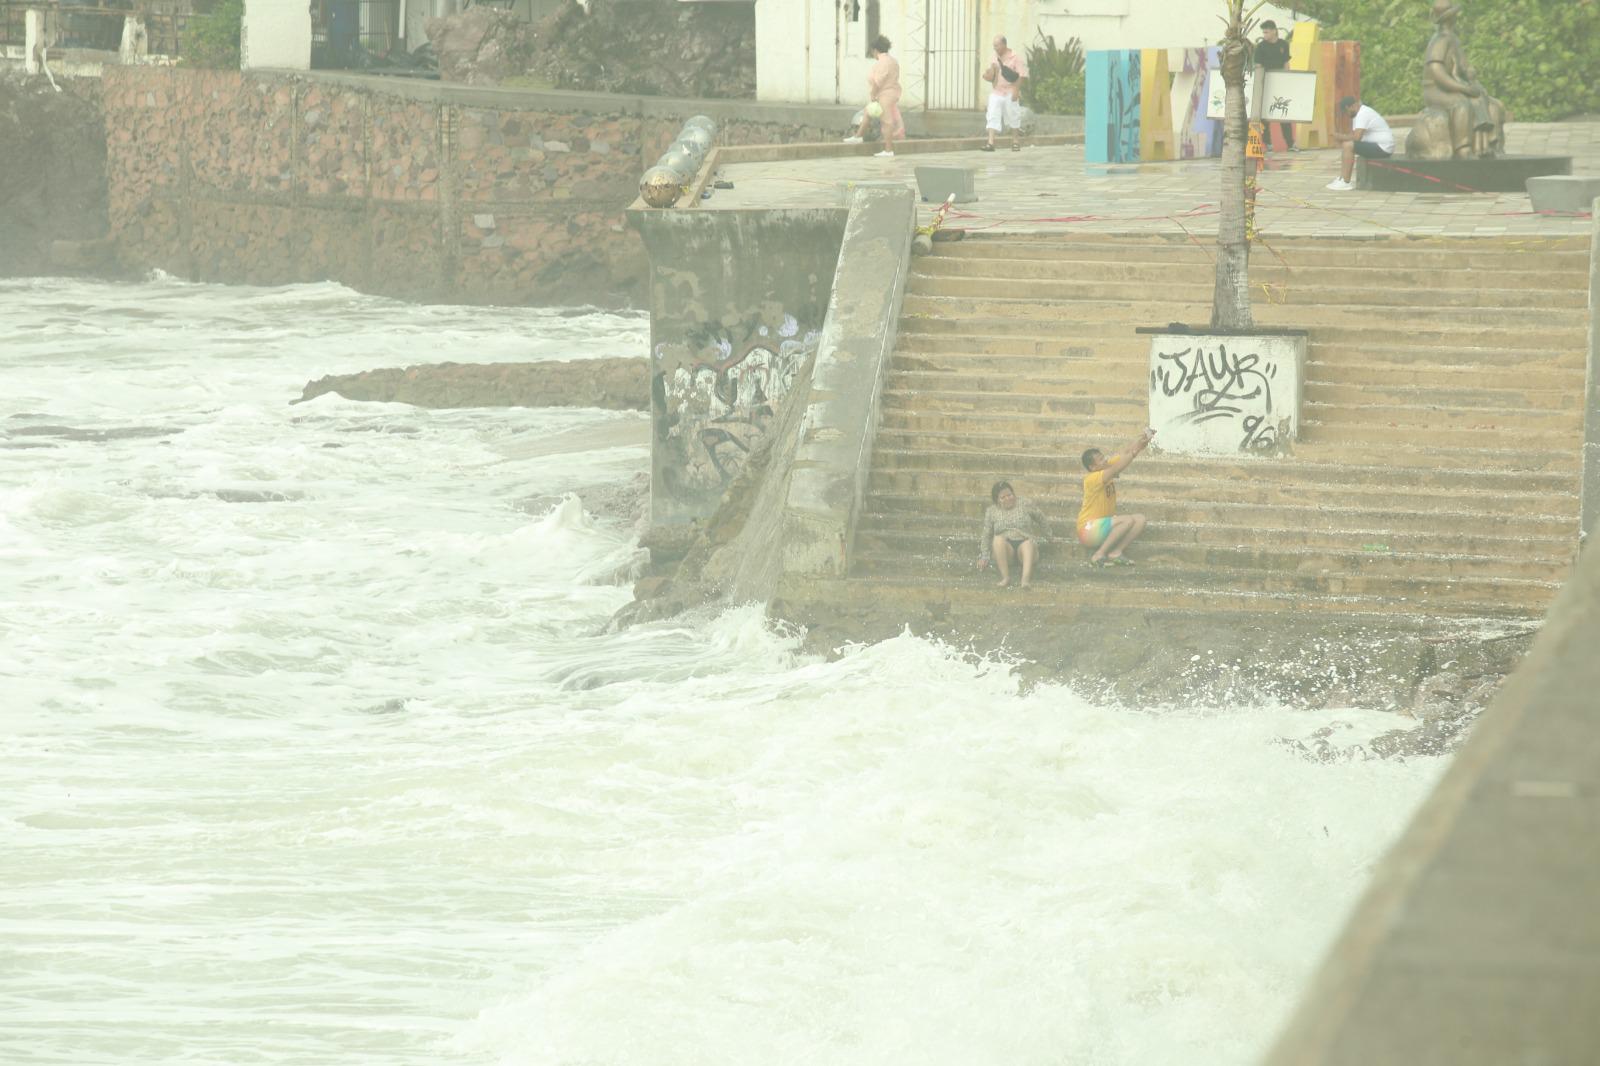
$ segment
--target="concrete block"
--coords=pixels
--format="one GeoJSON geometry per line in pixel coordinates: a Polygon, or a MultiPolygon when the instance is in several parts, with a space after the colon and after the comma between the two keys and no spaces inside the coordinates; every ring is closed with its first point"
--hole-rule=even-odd
{"type": "Polygon", "coordinates": [[[902,182],[883,180],[846,180],[835,183],[838,204],[847,207],[852,205],[856,189],[901,189],[906,188],[902,182]]]}
{"type": "Polygon", "coordinates": [[[966,203],[978,201],[975,189],[975,170],[969,167],[923,165],[913,168],[920,196],[923,202],[942,203],[954,193],[956,203],[966,203]]]}
{"type": "Polygon", "coordinates": [[[1586,212],[1596,198],[1600,196],[1600,175],[1547,175],[1527,178],[1525,185],[1535,211],[1586,212]]]}

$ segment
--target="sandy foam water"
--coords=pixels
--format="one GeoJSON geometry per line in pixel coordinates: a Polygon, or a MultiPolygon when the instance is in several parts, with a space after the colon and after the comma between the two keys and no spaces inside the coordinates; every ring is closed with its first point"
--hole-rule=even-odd
{"type": "Polygon", "coordinates": [[[626,881],[657,898],[650,912],[606,930],[516,996],[486,1011],[461,1044],[507,1063],[1049,1063],[1246,1062],[1259,1051],[1359,887],[1381,844],[1397,832],[1433,769],[1373,762],[1311,767],[1276,742],[1299,716],[1269,708],[1159,716],[1090,704],[1057,687],[1019,694],[1009,673],[906,635],[829,664],[797,664],[673,682],[671,704],[649,714],[642,692],[619,704],[644,714],[624,730],[638,752],[607,771],[603,796],[673,827],[620,842],[607,882],[626,881]]]}
{"type": "Polygon", "coordinates": [[[1436,762],[1311,764],[1277,741],[1337,720],[1371,730],[1377,719],[1258,706],[1159,714],[1087,701],[1058,686],[1022,691],[1010,669],[908,635],[820,662],[751,607],[606,633],[637,555],[632,529],[590,513],[573,491],[644,469],[635,416],[593,411],[427,411],[325,398],[290,408],[304,381],[322,374],[450,358],[612,356],[644,347],[641,317],[405,306],[326,286],[236,290],[160,281],[140,286],[0,282],[0,374],[0,774],[0,1061],[11,1063],[421,1064],[1020,1063],[1246,1063],[1270,1036],[1370,869],[1438,772],[1436,762]]]}

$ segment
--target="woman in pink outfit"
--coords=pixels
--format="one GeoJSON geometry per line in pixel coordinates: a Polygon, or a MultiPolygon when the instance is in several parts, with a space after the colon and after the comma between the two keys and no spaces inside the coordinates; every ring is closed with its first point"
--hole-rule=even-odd
{"type": "MultiPolygon", "coordinates": [[[[884,148],[878,156],[893,157],[894,140],[905,136],[904,124],[898,105],[901,97],[900,68],[897,60],[889,54],[891,43],[886,36],[880,35],[872,42],[871,49],[875,62],[868,75],[869,99],[881,105],[880,128],[884,148]]],[[[870,119],[864,115],[861,125],[854,136],[846,139],[847,143],[860,143],[864,136],[870,119]]]]}

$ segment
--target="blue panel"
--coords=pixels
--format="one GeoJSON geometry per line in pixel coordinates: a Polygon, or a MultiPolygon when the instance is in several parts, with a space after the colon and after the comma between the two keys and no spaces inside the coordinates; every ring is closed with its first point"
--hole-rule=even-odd
{"type": "Polygon", "coordinates": [[[1109,132],[1110,73],[1111,58],[1118,53],[1093,49],[1086,54],[1085,71],[1086,84],[1085,101],[1085,161],[1091,163],[1111,162],[1109,132]]]}

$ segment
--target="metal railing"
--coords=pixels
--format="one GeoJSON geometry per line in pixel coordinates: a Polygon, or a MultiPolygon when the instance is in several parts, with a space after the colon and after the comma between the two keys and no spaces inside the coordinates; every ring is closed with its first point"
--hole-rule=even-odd
{"type": "Polygon", "coordinates": [[[132,0],[99,0],[80,2],[73,0],[0,0],[0,46],[24,47],[26,42],[25,14],[29,9],[54,12],[59,33],[51,47],[62,49],[80,48],[116,52],[121,46],[125,21],[131,15],[144,20],[149,54],[174,56],[181,55],[181,43],[190,14],[188,0],[142,1],[136,5],[132,0]]]}

